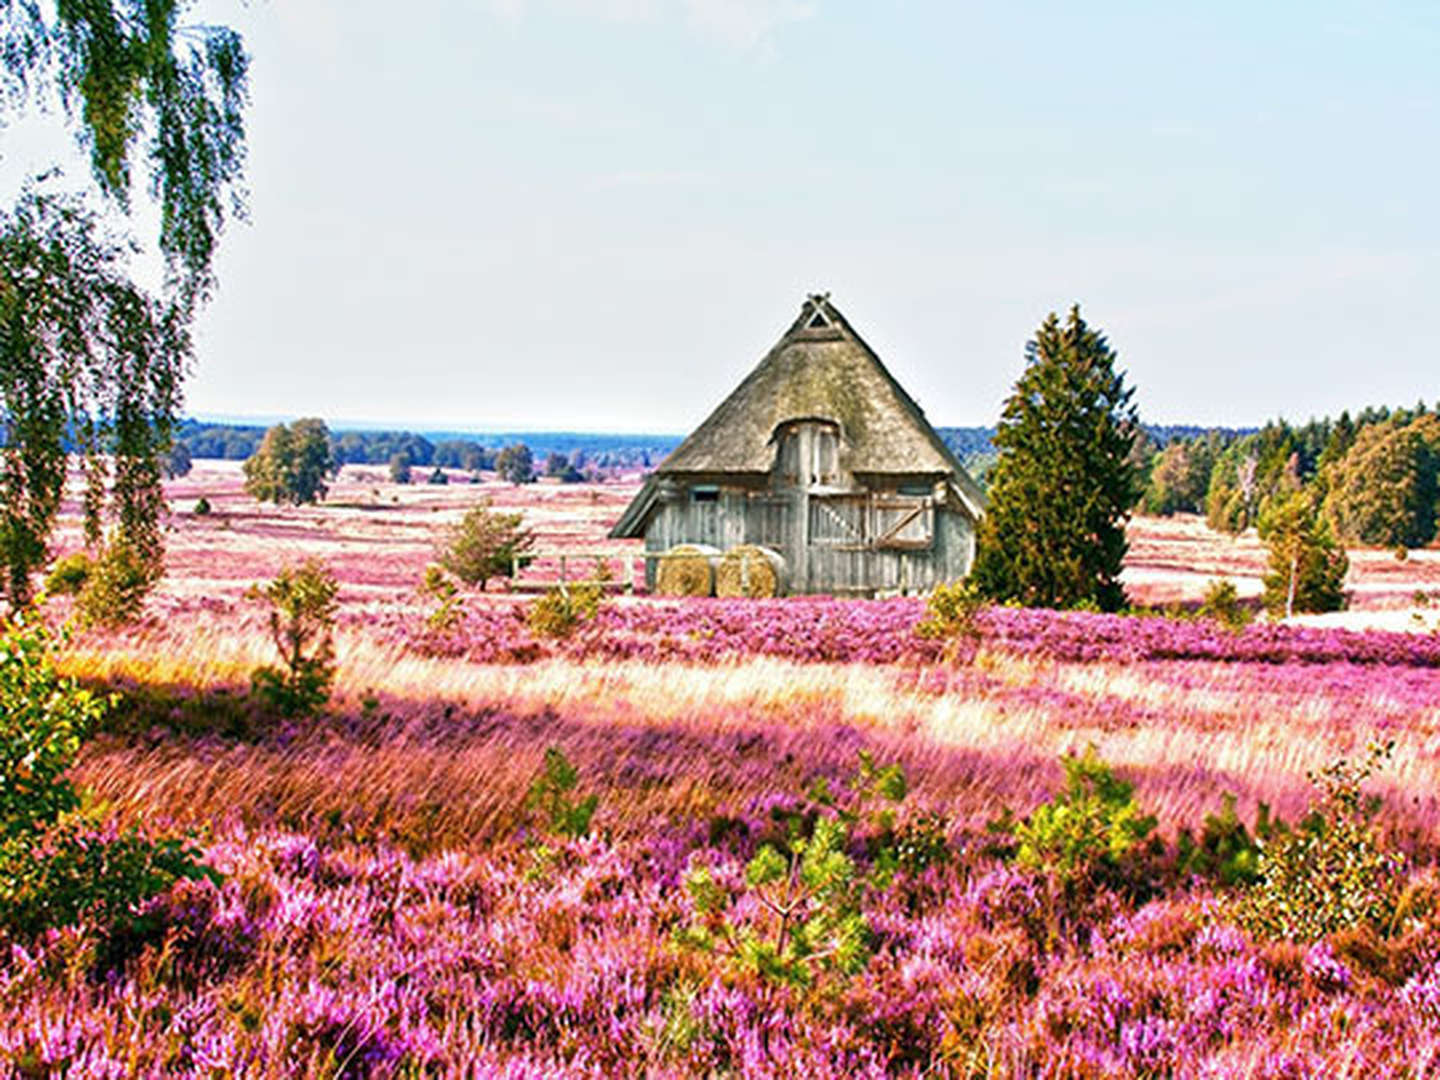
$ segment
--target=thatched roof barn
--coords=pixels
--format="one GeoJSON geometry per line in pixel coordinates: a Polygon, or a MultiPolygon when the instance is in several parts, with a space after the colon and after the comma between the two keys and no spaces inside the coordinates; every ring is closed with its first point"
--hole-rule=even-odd
{"type": "MultiPolygon", "coordinates": [[[[983,493],[924,417],[923,412],[825,295],[809,296],[795,322],[759,364],[651,476],[611,532],[612,537],[645,537],[647,552],[660,554],[679,544],[706,545],[720,550],[754,544],[778,554],[785,592],[862,594],[921,590],[964,576],[973,560],[975,526],[985,506],[983,493]]],[[[658,560],[647,563],[647,581],[654,587],[658,560]]]]}

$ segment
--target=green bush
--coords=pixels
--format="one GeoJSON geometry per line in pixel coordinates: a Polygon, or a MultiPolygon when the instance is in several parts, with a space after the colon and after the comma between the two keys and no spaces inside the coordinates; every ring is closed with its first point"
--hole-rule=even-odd
{"type": "Polygon", "coordinates": [[[79,806],[78,796],[65,774],[77,754],[83,738],[105,713],[105,701],[57,674],[50,660],[54,642],[43,626],[18,620],[8,625],[0,637],[0,837],[7,841],[30,836],[79,806]]]}
{"type": "Polygon", "coordinates": [[[103,718],[107,702],[57,674],[52,663],[53,640],[41,626],[15,620],[0,635],[0,934],[13,938],[34,936],[53,928],[81,922],[110,934],[136,929],[139,905],[166,891],[180,878],[215,877],[200,861],[200,852],[185,838],[167,835],[153,840],[133,829],[118,834],[103,828],[96,813],[81,810],[82,796],[66,776],[88,731],[103,718]]]}
{"type": "Polygon", "coordinates": [[[1201,617],[1212,619],[1228,629],[1237,631],[1245,628],[1252,620],[1252,612],[1241,604],[1236,586],[1229,579],[1217,579],[1208,586],[1198,613],[1201,617]]]}
{"type": "Polygon", "coordinates": [[[426,570],[418,591],[421,596],[435,601],[438,607],[426,616],[426,627],[433,632],[441,633],[454,629],[460,622],[464,615],[463,599],[454,583],[439,565],[431,564],[426,570]]]}
{"type": "Polygon", "coordinates": [[[682,947],[721,956],[736,968],[774,983],[809,989],[825,976],[847,977],[862,971],[868,961],[869,925],[860,909],[861,885],[854,862],[845,851],[848,833],[843,821],[821,817],[809,838],[795,838],[788,856],[769,844],[762,847],[745,868],[745,886],[760,901],[753,916],[740,915],[728,890],[719,885],[708,867],[691,868],[684,885],[692,908],[691,921],[676,936],[682,947]]]}
{"type": "Polygon", "coordinates": [[[933,590],[926,603],[926,616],[916,627],[916,633],[923,638],[947,640],[950,644],[947,650],[952,660],[964,654],[972,654],[982,635],[976,619],[987,601],[971,581],[964,581],[939,585],[933,590]]]}
{"type": "Polygon", "coordinates": [[[595,581],[563,584],[550,588],[530,605],[526,617],[531,632],[538,637],[567,638],[583,623],[594,619],[598,614],[604,600],[604,587],[611,577],[609,566],[604,560],[597,560],[595,581]]]}
{"type": "Polygon", "coordinates": [[[46,578],[44,588],[47,593],[53,595],[78,595],[84,588],[95,568],[89,554],[82,551],[72,553],[57,560],[52,566],[46,578]]]}
{"type": "Polygon", "coordinates": [[[1394,744],[1370,746],[1365,762],[1355,766],[1343,759],[1310,776],[1320,795],[1299,827],[1261,844],[1257,877],[1239,907],[1240,922],[1259,936],[1296,941],[1312,940],[1339,931],[1367,927],[1382,934],[1392,930],[1400,892],[1403,857],[1384,848],[1373,819],[1381,804],[1362,795],[1362,785],[1389,756],[1394,744]]]}
{"type": "Polygon", "coordinates": [[[202,495],[197,499],[192,511],[195,516],[206,516],[210,515],[212,511],[212,507],[208,499],[202,495]]]}
{"type": "Polygon", "coordinates": [[[283,716],[313,715],[328,701],[334,676],[333,630],[337,606],[338,584],[332,572],[318,559],[308,559],[297,565],[285,567],[273,581],[262,587],[253,587],[248,594],[269,604],[269,630],[284,666],[264,666],[252,672],[252,693],[274,711],[283,716]]]}
{"type": "Polygon", "coordinates": [[[1225,794],[1219,814],[1207,814],[1198,840],[1187,827],[1178,832],[1176,866],[1181,874],[1201,876],[1226,886],[1250,884],[1259,878],[1260,844],[1277,836],[1284,827],[1271,819],[1269,807],[1263,803],[1259,806],[1253,835],[1236,814],[1236,800],[1234,794],[1225,794]]]}
{"type": "Polygon", "coordinates": [[[187,836],[169,835],[151,839],[134,828],[113,834],[91,816],[79,814],[66,816],[44,831],[41,841],[43,857],[35,858],[35,836],[0,842],[0,931],[11,937],[32,938],[53,927],[81,924],[97,928],[110,937],[135,936],[154,929],[155,915],[142,911],[145,902],[168,891],[177,881],[207,878],[218,885],[221,876],[201,862],[203,853],[187,836]]]}
{"type": "Polygon", "coordinates": [[[577,839],[588,834],[599,800],[595,793],[577,801],[572,794],[578,785],[578,772],[562,751],[555,747],[550,747],[545,750],[543,770],[533,783],[527,797],[527,808],[540,813],[550,833],[557,836],[577,839]]]}
{"type": "Polygon", "coordinates": [[[436,560],[442,568],[468,587],[479,587],[482,591],[490,578],[512,576],[516,567],[523,567],[529,563],[534,542],[533,535],[523,527],[523,513],[507,513],[492,510],[487,499],[469,510],[457,524],[447,529],[436,549],[436,560]]]}
{"type": "Polygon", "coordinates": [[[1133,785],[1115,778],[1109,765],[1098,758],[1092,745],[1079,757],[1071,755],[1063,759],[1066,778],[1065,790],[1019,823],[1001,825],[1014,836],[1013,860],[1020,866],[1049,876],[1062,886],[1101,883],[1122,884],[1126,876],[1125,857],[1142,846],[1155,828],[1156,818],[1142,815],[1133,798],[1133,785]]]}
{"type": "Polygon", "coordinates": [[[84,584],[77,596],[77,609],[82,626],[120,627],[134,621],[143,609],[145,599],[159,577],[159,569],[123,540],[113,540],[94,561],[84,584]]]}

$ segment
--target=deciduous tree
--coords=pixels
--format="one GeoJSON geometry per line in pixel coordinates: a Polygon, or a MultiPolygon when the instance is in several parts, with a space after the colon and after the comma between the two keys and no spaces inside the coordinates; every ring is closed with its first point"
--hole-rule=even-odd
{"type": "Polygon", "coordinates": [[[531,483],[536,479],[532,450],[523,443],[516,443],[500,451],[496,458],[495,465],[497,471],[503,478],[516,485],[531,483]]]}
{"type": "Polygon", "coordinates": [[[163,293],[154,297],[131,282],[127,245],[101,227],[95,211],[80,197],[59,193],[57,172],[26,186],[12,210],[0,213],[0,409],[5,417],[0,445],[0,547],[6,594],[13,606],[28,600],[32,573],[42,563],[65,481],[67,441],[79,450],[88,482],[84,507],[87,540],[98,545],[107,516],[115,527],[111,540],[144,563],[150,578],[158,577],[163,551],[159,519],[164,505],[159,481],[191,355],[189,327],[197,306],[211,294],[215,245],[227,217],[243,213],[242,169],[248,60],[238,35],[225,27],[184,24],[185,0],[91,0],[44,5],[32,0],[0,0],[0,122],[36,105],[65,120],[88,152],[96,192],[110,209],[132,209],[134,147],[145,147],[144,174],[159,210],[158,249],[169,268],[163,293]]]}
{"type": "Polygon", "coordinates": [[[244,464],[245,491],[258,500],[280,504],[303,505],[323,499],[329,490],[325,480],[334,470],[328,429],[324,421],[316,417],[296,420],[292,425],[278,424],[269,429],[257,450],[244,464]]]}
{"type": "Polygon", "coordinates": [[[1327,525],[1320,519],[1311,496],[1303,491],[1277,498],[1268,507],[1258,529],[1269,550],[1268,572],[1263,580],[1263,603],[1270,614],[1288,617],[1298,612],[1325,612],[1345,608],[1344,582],[1349,566],[1345,551],[1336,544],[1327,525]]]}

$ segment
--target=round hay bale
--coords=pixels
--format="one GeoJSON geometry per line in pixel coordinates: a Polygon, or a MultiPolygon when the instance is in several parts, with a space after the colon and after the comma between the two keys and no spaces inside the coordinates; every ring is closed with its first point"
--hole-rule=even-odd
{"type": "Polygon", "coordinates": [[[780,554],[768,548],[747,544],[737,546],[726,552],[715,571],[715,591],[717,596],[728,598],[769,598],[783,595],[784,561],[780,554]]]}
{"type": "Polygon", "coordinates": [[[656,574],[656,595],[686,597],[705,597],[714,594],[714,567],[719,555],[718,549],[703,544],[681,544],[673,547],[660,559],[656,574]]]}

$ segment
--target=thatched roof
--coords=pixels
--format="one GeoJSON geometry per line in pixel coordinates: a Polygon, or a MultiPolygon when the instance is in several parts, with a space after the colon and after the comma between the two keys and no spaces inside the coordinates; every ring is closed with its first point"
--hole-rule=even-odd
{"type": "MultiPolygon", "coordinates": [[[[983,494],[910,397],[825,295],[810,295],[795,322],[757,366],[687,439],[659,465],[655,478],[769,473],[775,462],[775,431],[788,420],[821,419],[836,423],[840,432],[839,467],[850,474],[950,478],[959,501],[978,517],[985,503],[983,494]]],[[[611,535],[638,535],[653,498],[654,484],[648,482],[611,535]]]]}

